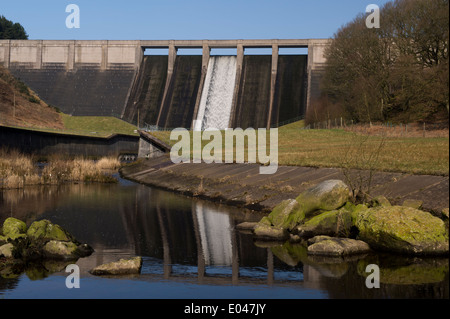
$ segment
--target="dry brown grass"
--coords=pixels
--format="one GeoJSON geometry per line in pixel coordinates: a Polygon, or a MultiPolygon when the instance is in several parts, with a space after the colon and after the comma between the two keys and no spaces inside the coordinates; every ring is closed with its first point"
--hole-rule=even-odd
{"type": "Polygon", "coordinates": [[[83,158],[69,159],[56,156],[51,157],[48,162],[42,170],[38,169],[32,156],[24,155],[16,151],[12,151],[0,150],[0,189],[15,189],[22,188],[29,185],[56,185],[67,182],[114,182],[118,181],[112,175],[120,166],[120,162],[115,158],[103,158],[97,161],[88,160],[83,158]]]}

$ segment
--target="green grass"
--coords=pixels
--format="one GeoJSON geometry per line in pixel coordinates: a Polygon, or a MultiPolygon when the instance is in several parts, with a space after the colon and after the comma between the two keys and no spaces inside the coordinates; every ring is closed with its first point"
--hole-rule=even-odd
{"type": "Polygon", "coordinates": [[[112,117],[90,116],[73,116],[62,114],[61,115],[65,128],[61,129],[31,127],[23,127],[8,125],[9,127],[20,128],[35,131],[47,132],[63,134],[88,136],[103,137],[108,137],[114,134],[120,134],[138,136],[139,134],[134,132],[137,128],[137,127],[117,118],[112,117]]]}
{"type": "MultiPolygon", "coordinates": [[[[317,167],[341,167],[361,169],[371,169],[379,171],[401,172],[414,174],[449,175],[449,137],[435,138],[409,137],[386,137],[363,135],[338,129],[326,130],[304,130],[300,129],[304,124],[302,120],[279,128],[278,133],[278,151],[279,165],[317,167]]],[[[170,141],[170,132],[151,132],[155,136],[170,145],[174,145],[177,141],[170,141]]],[[[205,141],[203,146],[209,142],[205,141]]]]}
{"type": "Polygon", "coordinates": [[[65,128],[65,133],[76,134],[80,134],[92,136],[107,136],[115,134],[138,135],[134,132],[137,128],[134,125],[113,117],[89,116],[73,116],[62,114],[62,118],[65,128]]]}

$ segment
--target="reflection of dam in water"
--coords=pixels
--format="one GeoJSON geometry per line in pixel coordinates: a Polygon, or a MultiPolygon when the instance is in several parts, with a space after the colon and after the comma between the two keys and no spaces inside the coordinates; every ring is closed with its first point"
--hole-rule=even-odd
{"type": "Polygon", "coordinates": [[[194,211],[195,218],[197,218],[198,226],[198,230],[200,234],[201,242],[201,247],[206,265],[223,265],[230,266],[232,263],[232,246],[231,233],[232,227],[229,219],[229,215],[200,202],[195,204],[194,211]]]}
{"type": "Polygon", "coordinates": [[[320,95],[319,82],[326,61],[323,53],[329,44],[329,39],[282,39],[262,40],[156,40],[114,41],[0,40],[0,64],[9,69],[13,75],[21,79],[45,101],[65,113],[73,115],[87,115],[116,116],[134,124],[138,122],[141,127],[146,124],[168,129],[178,127],[193,128],[194,121],[200,121],[203,127],[234,128],[260,128],[276,126],[281,122],[302,117],[313,99],[320,95]],[[167,55],[144,55],[149,50],[168,49],[167,55]],[[216,54],[211,50],[230,50],[234,50],[231,55],[222,56],[216,54]],[[202,49],[200,56],[188,53],[190,49],[202,49]],[[267,50],[262,55],[251,53],[252,49],[267,50]],[[184,50],[182,55],[177,50],[184,50]]]}

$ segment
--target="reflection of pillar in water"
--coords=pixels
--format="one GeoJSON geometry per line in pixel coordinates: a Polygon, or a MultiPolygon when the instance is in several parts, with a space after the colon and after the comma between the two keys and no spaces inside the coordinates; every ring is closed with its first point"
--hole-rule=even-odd
{"type": "Polygon", "coordinates": [[[220,212],[216,209],[199,202],[195,207],[202,247],[206,265],[224,265],[228,266],[232,264],[232,252],[231,229],[229,214],[220,212]]]}

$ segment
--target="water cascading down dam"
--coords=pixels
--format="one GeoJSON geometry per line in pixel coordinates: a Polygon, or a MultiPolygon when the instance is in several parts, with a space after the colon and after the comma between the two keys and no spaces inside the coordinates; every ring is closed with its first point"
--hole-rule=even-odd
{"type": "Polygon", "coordinates": [[[205,80],[199,108],[194,128],[195,130],[216,129],[225,129],[229,127],[235,82],[236,72],[236,56],[212,56],[209,61],[208,70],[205,80]]]}
{"type": "Polygon", "coordinates": [[[191,40],[81,41],[27,40],[0,40],[0,63],[24,82],[48,103],[65,113],[76,115],[116,116],[141,127],[150,126],[160,129],[169,129],[180,127],[191,129],[225,128],[265,128],[277,126],[283,122],[302,117],[313,99],[320,95],[318,84],[325,63],[324,52],[329,43],[327,39],[292,40],[191,40]],[[247,48],[272,48],[272,54],[262,55],[250,55],[245,52],[247,48]],[[308,48],[307,54],[279,54],[282,48],[308,48]],[[236,55],[211,55],[211,49],[237,49],[236,55]],[[202,55],[177,55],[178,49],[195,49],[202,48],[202,55]],[[145,49],[168,49],[168,55],[144,55],[145,49]]]}

